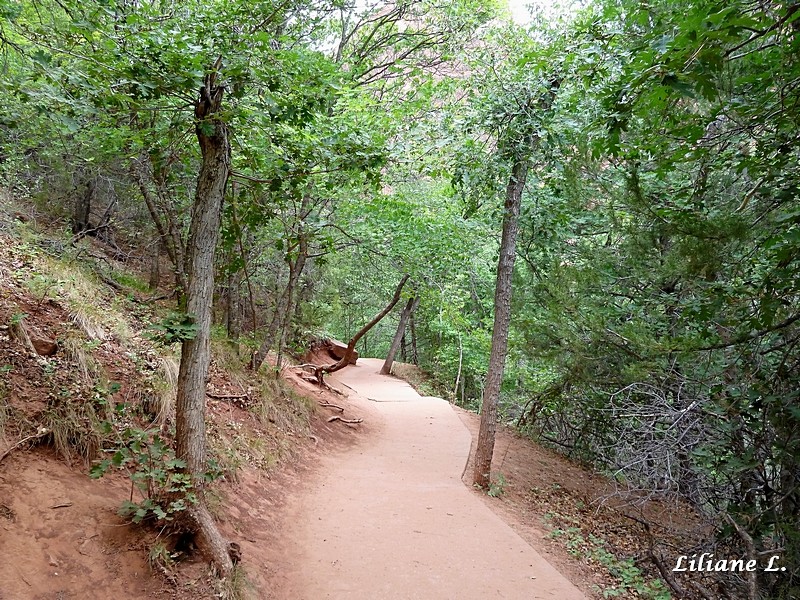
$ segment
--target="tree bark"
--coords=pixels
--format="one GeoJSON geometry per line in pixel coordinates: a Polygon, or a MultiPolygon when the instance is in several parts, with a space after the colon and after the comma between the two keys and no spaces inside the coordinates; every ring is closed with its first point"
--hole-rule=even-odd
{"type": "Polygon", "coordinates": [[[411,344],[411,359],[413,364],[418,366],[419,364],[417,349],[417,342],[415,320],[413,312],[410,316],[410,322],[411,344]]]}
{"type": "Polygon", "coordinates": [[[494,323],[489,364],[483,395],[479,436],[477,444],[473,476],[473,483],[488,489],[491,473],[491,464],[495,441],[499,397],[506,359],[511,308],[512,278],[516,252],[516,241],[522,194],[527,179],[528,163],[527,159],[517,159],[514,164],[507,188],[504,209],[502,233],[494,302],[494,323]]]}
{"type": "Polygon", "coordinates": [[[72,223],[72,230],[73,234],[80,234],[86,231],[90,228],[90,213],[92,204],[96,193],[97,185],[97,177],[91,177],[87,183],[87,187],[84,194],[77,196],[75,200],[72,223]]]}
{"type": "Polygon", "coordinates": [[[404,336],[407,323],[409,318],[416,308],[419,302],[419,296],[413,296],[408,299],[406,306],[401,312],[400,318],[396,332],[383,366],[380,372],[387,375],[391,373],[392,366],[397,352],[400,346],[404,336]]]}
{"type": "Polygon", "coordinates": [[[214,259],[219,232],[223,199],[230,170],[231,152],[226,124],[219,114],[225,87],[215,84],[221,62],[221,57],[206,77],[195,107],[196,132],[202,155],[202,163],[197,183],[188,240],[186,304],[188,313],[193,316],[197,329],[195,338],[183,342],[177,389],[176,418],[176,455],[185,461],[195,487],[199,492],[199,503],[188,511],[198,529],[199,547],[208,552],[219,574],[224,577],[232,571],[233,567],[227,545],[205,507],[202,493],[204,477],[207,468],[205,420],[206,381],[210,359],[209,345],[214,281],[214,259]]]}
{"type": "Polygon", "coordinates": [[[267,333],[252,361],[252,369],[257,372],[261,367],[270,349],[274,343],[277,335],[280,330],[282,340],[293,310],[294,291],[304,269],[308,254],[308,241],[306,235],[301,235],[299,239],[298,254],[294,261],[289,261],[289,275],[286,289],[276,303],[275,312],[267,333]]]}
{"type": "Polygon", "coordinates": [[[360,329],[351,339],[343,356],[338,362],[330,365],[317,367],[315,370],[315,375],[320,385],[323,383],[323,377],[325,373],[333,373],[347,366],[352,358],[355,347],[358,342],[364,335],[390,312],[400,299],[403,287],[409,278],[409,274],[405,274],[399,283],[391,300],[387,306],[382,310],[369,322],[360,329]]]}
{"type": "Polygon", "coordinates": [[[158,288],[160,281],[160,261],[161,239],[159,235],[156,235],[151,247],[149,279],[149,290],[155,290],[158,288]]]}

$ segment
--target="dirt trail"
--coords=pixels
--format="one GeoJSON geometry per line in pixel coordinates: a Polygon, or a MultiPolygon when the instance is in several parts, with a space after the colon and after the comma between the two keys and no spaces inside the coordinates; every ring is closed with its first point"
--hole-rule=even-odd
{"type": "Polygon", "coordinates": [[[471,436],[447,401],[420,396],[405,382],[377,374],[382,361],[359,358],[358,365],[342,370],[331,379],[352,389],[350,405],[365,418],[364,441],[325,458],[316,484],[296,499],[287,558],[294,570],[284,574],[289,596],[298,600],[343,599],[388,600],[482,600],[488,598],[578,600],[586,597],[521,538],[460,481],[470,448],[471,436]]]}

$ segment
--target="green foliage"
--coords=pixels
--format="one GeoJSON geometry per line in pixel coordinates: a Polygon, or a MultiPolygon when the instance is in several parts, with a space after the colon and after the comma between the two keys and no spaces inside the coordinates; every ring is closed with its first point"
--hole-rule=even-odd
{"type": "MultiPolygon", "coordinates": [[[[161,436],[157,429],[145,430],[130,426],[121,427],[115,424],[119,420],[124,420],[125,413],[130,410],[125,404],[118,404],[115,408],[116,420],[103,422],[103,429],[108,434],[116,432],[117,448],[105,451],[112,455],[95,463],[90,472],[92,478],[100,478],[112,469],[121,469],[127,472],[132,481],[132,497],[121,505],[120,516],[129,517],[135,523],[151,520],[162,522],[172,521],[190,506],[198,501],[196,490],[191,475],[187,473],[185,461],[176,457],[173,449],[161,436]],[[133,489],[137,490],[141,498],[138,502],[133,500],[133,489]]],[[[219,474],[212,470],[206,473],[206,482],[213,481],[219,474]]]]}
{"type": "Polygon", "coordinates": [[[160,541],[156,541],[150,549],[148,553],[148,563],[153,570],[158,569],[167,572],[171,571],[175,561],[176,555],[170,552],[164,542],[160,541]]]}
{"type": "Polygon", "coordinates": [[[605,598],[611,598],[631,594],[635,594],[639,598],[650,600],[669,600],[673,597],[662,581],[647,578],[631,559],[621,559],[608,550],[606,542],[601,538],[590,534],[586,537],[580,527],[569,527],[565,528],[553,528],[549,534],[551,538],[562,540],[569,552],[574,556],[602,566],[617,583],[612,587],[607,587],[597,590],[605,598]]]}
{"type": "Polygon", "coordinates": [[[197,326],[193,316],[186,313],[176,312],[171,312],[157,323],[151,324],[148,328],[149,332],[149,337],[155,341],[165,346],[194,339],[197,333],[197,326]]]}
{"type": "Polygon", "coordinates": [[[498,472],[493,474],[493,479],[490,483],[487,491],[487,495],[491,497],[496,498],[501,497],[504,493],[507,482],[503,474],[498,472]]]}

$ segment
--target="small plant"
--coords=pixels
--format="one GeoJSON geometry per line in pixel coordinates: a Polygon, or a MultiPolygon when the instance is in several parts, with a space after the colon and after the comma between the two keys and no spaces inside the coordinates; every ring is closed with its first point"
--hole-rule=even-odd
{"type": "Polygon", "coordinates": [[[639,598],[647,600],[671,600],[671,594],[663,582],[657,579],[647,579],[644,574],[634,563],[632,559],[619,559],[607,549],[605,540],[597,536],[592,535],[584,536],[581,528],[577,526],[563,528],[555,528],[550,533],[550,537],[564,540],[565,545],[571,555],[603,566],[607,571],[618,583],[613,586],[598,590],[604,598],[609,598],[632,594],[639,598]]]}
{"type": "MultiPolygon", "coordinates": [[[[91,477],[100,478],[112,468],[125,469],[132,480],[131,496],[120,508],[120,515],[131,518],[135,524],[147,520],[170,521],[198,500],[191,476],[185,472],[186,462],[176,457],[173,449],[160,435],[157,429],[143,430],[129,425],[118,434],[119,442],[111,457],[97,462],[90,472],[91,477]],[[139,491],[141,501],[134,502],[134,490],[139,491]]],[[[127,406],[119,403],[116,408],[116,416],[124,416],[127,406]]],[[[108,434],[114,429],[114,425],[106,420],[102,426],[108,434]]],[[[206,480],[210,481],[219,476],[215,469],[206,474],[206,480]]]]}
{"type": "Polygon", "coordinates": [[[497,474],[494,480],[490,482],[488,492],[487,490],[487,495],[491,497],[496,498],[502,496],[505,491],[505,488],[507,484],[507,480],[502,473],[497,473],[497,474]]]}
{"type": "Polygon", "coordinates": [[[170,552],[162,541],[156,541],[148,554],[148,562],[152,570],[158,569],[165,573],[169,573],[174,565],[176,556],[170,552]]]}
{"type": "Polygon", "coordinates": [[[252,584],[247,578],[246,574],[241,564],[237,564],[231,574],[226,578],[217,580],[216,585],[216,597],[222,600],[246,600],[253,597],[255,590],[252,584]]]}
{"type": "Polygon", "coordinates": [[[197,326],[193,316],[187,313],[171,312],[158,323],[153,324],[148,328],[150,331],[149,337],[160,344],[167,346],[177,342],[181,342],[193,339],[197,333],[197,326]]]}

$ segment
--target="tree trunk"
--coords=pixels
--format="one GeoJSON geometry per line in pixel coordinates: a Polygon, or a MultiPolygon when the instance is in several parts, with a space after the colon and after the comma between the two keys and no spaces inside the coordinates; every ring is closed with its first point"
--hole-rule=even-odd
{"type": "Polygon", "coordinates": [[[453,396],[455,402],[457,399],[458,390],[461,378],[463,363],[463,345],[461,336],[459,334],[459,359],[458,363],[457,376],[455,382],[453,396]]]}
{"type": "Polygon", "coordinates": [[[380,372],[387,375],[391,373],[392,366],[397,352],[402,342],[409,317],[415,310],[419,302],[419,296],[411,296],[408,300],[406,305],[401,312],[397,330],[394,337],[383,366],[380,372]]]}
{"type": "Polygon", "coordinates": [[[187,289],[185,255],[185,250],[174,208],[164,197],[153,194],[148,184],[148,174],[144,163],[146,159],[142,157],[137,160],[133,160],[130,166],[130,171],[138,186],[165,250],[173,265],[175,285],[183,301],[187,289]]]}
{"type": "Polygon", "coordinates": [[[410,316],[410,322],[411,344],[411,358],[414,365],[419,365],[417,349],[417,339],[416,334],[415,319],[413,313],[410,316]]]}
{"type": "Polygon", "coordinates": [[[91,177],[87,183],[87,187],[84,194],[78,196],[75,200],[72,223],[72,230],[73,234],[82,234],[90,228],[90,213],[92,204],[96,193],[97,185],[97,177],[91,177]]]}
{"type": "Polygon", "coordinates": [[[240,291],[242,275],[240,270],[233,273],[228,273],[227,280],[227,295],[225,320],[227,333],[229,338],[234,341],[238,341],[240,337],[242,329],[241,304],[241,295],[240,291]]]}
{"type": "Polygon", "coordinates": [[[315,375],[320,385],[323,383],[323,377],[325,373],[331,373],[339,370],[347,366],[352,358],[355,347],[358,342],[364,335],[390,312],[400,299],[403,287],[409,278],[409,274],[405,274],[399,283],[389,304],[382,310],[369,322],[357,332],[349,342],[346,350],[342,358],[336,363],[330,365],[317,367],[315,370],[315,375]]]}
{"type": "Polygon", "coordinates": [[[494,447],[499,397],[506,359],[511,308],[512,278],[516,252],[516,241],[522,194],[526,181],[529,163],[524,159],[518,159],[514,164],[506,193],[500,251],[497,273],[494,303],[494,323],[489,364],[483,395],[479,436],[477,444],[473,476],[474,483],[484,488],[488,488],[490,481],[492,459],[494,447]]]}
{"type": "Polygon", "coordinates": [[[276,303],[275,312],[267,333],[252,361],[252,369],[257,372],[261,367],[269,351],[276,339],[276,335],[280,332],[280,339],[284,338],[285,329],[293,311],[294,290],[304,269],[308,253],[308,239],[302,234],[299,239],[298,255],[294,261],[289,261],[289,275],[286,289],[276,303]]]}
{"type": "Polygon", "coordinates": [[[156,235],[151,247],[149,279],[149,290],[155,290],[158,288],[160,281],[160,261],[161,239],[159,235],[156,235]]]}
{"type": "Polygon", "coordinates": [[[233,564],[228,552],[228,546],[205,508],[202,490],[207,465],[206,460],[205,410],[206,382],[210,357],[209,345],[214,281],[214,259],[219,232],[223,200],[230,169],[231,152],[226,124],[219,114],[225,87],[214,85],[222,62],[219,58],[211,73],[206,76],[195,108],[196,132],[202,155],[202,164],[198,178],[188,241],[186,304],[187,312],[193,316],[197,329],[195,338],[183,342],[177,389],[176,418],[176,455],[185,460],[201,503],[188,510],[198,529],[199,547],[207,551],[220,575],[224,577],[232,571],[233,564]]]}

